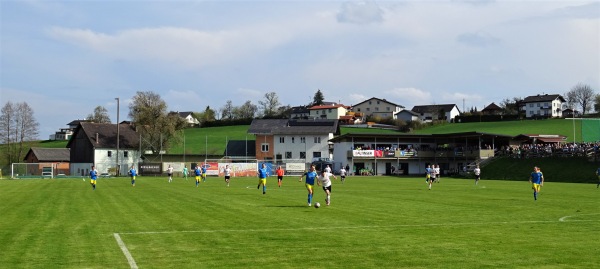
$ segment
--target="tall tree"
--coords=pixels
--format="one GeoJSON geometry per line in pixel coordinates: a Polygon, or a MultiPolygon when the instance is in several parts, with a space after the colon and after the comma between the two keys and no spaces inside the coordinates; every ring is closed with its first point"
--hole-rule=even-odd
{"type": "Polygon", "coordinates": [[[595,95],[594,90],[588,85],[579,83],[573,87],[566,95],[568,98],[567,102],[571,102],[571,107],[574,107],[575,104],[578,104],[580,106],[582,114],[586,114],[591,108],[592,103],[595,95]]]}
{"type": "Polygon", "coordinates": [[[504,116],[505,115],[518,115],[520,108],[519,110],[519,105],[522,100],[522,98],[518,97],[513,97],[513,99],[512,100],[508,98],[504,99],[500,104],[501,109],[502,108],[504,116]]]}
{"type": "Polygon", "coordinates": [[[313,98],[313,103],[312,101],[311,106],[323,105],[324,103],[324,98],[323,94],[320,89],[318,89],[313,98]]]}
{"type": "Polygon", "coordinates": [[[261,107],[263,111],[263,116],[266,117],[273,117],[276,115],[277,111],[277,107],[281,105],[279,102],[277,94],[274,92],[269,92],[264,95],[265,99],[258,102],[261,107]]]}
{"type": "Polygon", "coordinates": [[[216,117],[215,118],[216,113],[212,108],[211,110],[210,106],[207,106],[205,110],[202,114],[202,119],[201,117],[202,122],[204,122],[215,121],[216,117]]]}
{"type": "Polygon", "coordinates": [[[129,116],[136,125],[142,136],[142,142],[144,148],[148,147],[155,154],[160,152],[160,150],[169,148],[169,143],[178,139],[181,134],[180,130],[186,127],[185,121],[176,114],[167,114],[167,105],[158,94],[151,91],[142,92],[138,91],[129,105],[129,116]]]}
{"type": "Polygon", "coordinates": [[[595,95],[594,100],[594,109],[598,114],[600,111],[600,94],[596,94],[598,95],[595,95]]]}
{"type": "Polygon", "coordinates": [[[244,103],[244,104],[240,106],[235,108],[233,112],[235,119],[250,119],[254,118],[258,110],[257,106],[253,104],[249,100],[244,103]]]}
{"type": "Polygon", "coordinates": [[[102,106],[97,106],[94,110],[94,112],[90,114],[89,113],[85,120],[89,120],[92,121],[96,123],[111,123],[110,117],[109,117],[107,109],[102,106]]]}
{"type": "Polygon", "coordinates": [[[231,100],[227,100],[226,104],[221,108],[221,119],[228,120],[230,120],[234,118],[233,111],[234,107],[231,100]]]}
{"type": "Polygon", "coordinates": [[[39,124],[35,118],[33,109],[25,102],[13,104],[9,100],[1,110],[0,119],[0,142],[6,145],[4,152],[4,156],[7,162],[10,163],[19,162],[24,157],[26,146],[27,148],[26,142],[37,140],[39,132],[39,124]]]}

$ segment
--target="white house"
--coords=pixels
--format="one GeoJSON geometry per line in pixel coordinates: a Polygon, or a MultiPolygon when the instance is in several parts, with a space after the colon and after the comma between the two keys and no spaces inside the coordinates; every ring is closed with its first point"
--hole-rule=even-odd
{"type": "Polygon", "coordinates": [[[141,154],[139,151],[139,135],[130,124],[119,124],[119,132],[118,150],[117,147],[117,124],[109,124],[85,122],[81,122],[74,132],[67,145],[70,150],[70,160],[71,164],[70,169],[71,175],[76,175],[87,176],[92,165],[95,165],[97,170],[102,173],[116,174],[119,166],[119,175],[127,174],[127,172],[132,165],[137,168],[138,164],[141,160],[141,154]]]}
{"type": "Polygon", "coordinates": [[[526,97],[521,103],[522,109],[525,113],[526,118],[539,117],[562,117],[563,103],[566,103],[565,99],[559,94],[547,94],[539,95],[526,97]]]}
{"type": "Polygon", "coordinates": [[[362,113],[366,117],[373,116],[377,116],[383,118],[390,118],[396,119],[396,115],[405,108],[404,106],[391,102],[385,99],[382,99],[373,97],[369,99],[357,104],[352,106],[352,112],[362,113]]]}
{"type": "Polygon", "coordinates": [[[193,112],[171,112],[168,114],[176,114],[180,117],[185,120],[186,123],[190,126],[195,126],[199,124],[199,120],[193,117],[193,112]]]}
{"type": "Polygon", "coordinates": [[[333,104],[329,105],[325,105],[313,106],[309,108],[310,113],[309,114],[309,118],[323,119],[338,120],[341,116],[345,116],[348,111],[349,111],[349,107],[341,104],[333,104]]]}
{"type": "Polygon", "coordinates": [[[410,110],[418,114],[423,122],[430,122],[434,120],[445,120],[451,123],[456,116],[460,115],[460,111],[455,104],[439,104],[435,105],[425,105],[415,106],[410,110]]]}
{"type": "Polygon", "coordinates": [[[273,119],[254,119],[248,130],[248,134],[254,134],[256,143],[256,159],[261,160],[281,162],[300,161],[307,163],[316,158],[332,158],[332,144],[328,141],[340,133],[339,120],[315,119],[303,120],[273,119]]]}

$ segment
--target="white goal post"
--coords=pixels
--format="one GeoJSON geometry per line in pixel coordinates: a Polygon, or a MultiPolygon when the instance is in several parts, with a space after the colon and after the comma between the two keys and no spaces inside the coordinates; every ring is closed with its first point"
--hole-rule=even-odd
{"type": "Polygon", "coordinates": [[[11,163],[11,178],[14,179],[39,178],[54,178],[57,174],[55,173],[56,169],[56,163],[11,163]]]}

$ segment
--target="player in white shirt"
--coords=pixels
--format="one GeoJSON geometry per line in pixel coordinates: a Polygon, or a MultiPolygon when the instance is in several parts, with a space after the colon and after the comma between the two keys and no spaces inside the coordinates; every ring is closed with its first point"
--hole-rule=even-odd
{"type": "Polygon", "coordinates": [[[324,170],[326,172],[331,173],[331,169],[329,165],[327,165],[324,170]]]}
{"type": "Polygon", "coordinates": [[[440,177],[440,168],[438,163],[437,165],[435,165],[434,171],[436,175],[435,178],[436,183],[439,183],[441,175],[440,177]]]}
{"type": "Polygon", "coordinates": [[[225,179],[225,183],[226,181],[228,188],[229,186],[230,180],[232,169],[228,167],[230,166],[228,165],[227,164],[223,171],[224,173],[225,179]]]}
{"type": "Polygon", "coordinates": [[[340,170],[340,176],[342,184],[346,181],[345,180],[347,172],[345,168],[343,166],[340,170]]]}
{"type": "Polygon", "coordinates": [[[169,178],[168,182],[172,182],[173,168],[170,164],[167,169],[167,173],[169,178]]]}
{"type": "Polygon", "coordinates": [[[480,169],[478,164],[474,170],[475,178],[475,184],[477,185],[480,179],[480,174],[481,170],[480,169]]]}
{"type": "Polygon", "coordinates": [[[330,205],[331,186],[331,182],[330,177],[333,175],[334,179],[338,179],[333,174],[329,172],[323,171],[321,176],[318,177],[317,185],[322,186],[322,187],[326,194],[326,205],[330,205]]]}

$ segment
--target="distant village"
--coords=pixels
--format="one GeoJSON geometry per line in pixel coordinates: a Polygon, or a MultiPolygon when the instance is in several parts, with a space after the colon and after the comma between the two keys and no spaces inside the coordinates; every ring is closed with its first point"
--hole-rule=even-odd
{"type": "MultiPolygon", "coordinates": [[[[52,164],[51,176],[86,176],[93,164],[105,176],[125,175],[132,165],[143,175],[161,175],[169,165],[180,171],[185,167],[204,165],[210,167],[208,175],[219,176],[224,165],[239,165],[239,171],[246,170],[249,164],[268,163],[270,167],[282,165],[288,174],[299,174],[306,170],[308,165],[315,162],[332,166],[336,172],[342,167],[348,167],[350,175],[420,175],[429,164],[439,166],[443,174],[449,175],[470,169],[500,154],[506,154],[514,148],[526,144],[546,143],[553,144],[564,142],[566,137],[558,135],[525,135],[513,136],[475,132],[444,134],[417,134],[409,133],[375,134],[353,133],[341,134],[340,126],[377,127],[378,123],[368,120],[376,118],[388,118],[409,122],[430,122],[434,121],[457,122],[469,121],[469,113],[462,113],[456,104],[440,104],[415,106],[409,110],[403,106],[382,98],[373,97],[352,106],[328,102],[314,106],[295,106],[287,119],[253,119],[247,131],[254,138],[250,140],[229,140],[223,153],[215,156],[160,153],[160,157],[142,148],[140,142],[143,138],[130,121],[118,124],[96,123],[84,120],[71,121],[67,127],[52,135],[51,139],[69,141],[65,149],[32,148],[25,157],[26,162],[52,164]]],[[[503,109],[493,102],[477,113],[479,118],[483,116],[494,117],[555,118],[573,115],[573,111],[565,107],[565,99],[559,94],[541,94],[525,97],[518,105],[518,112],[513,115],[505,114],[503,109]]],[[[197,126],[199,122],[191,112],[170,112],[184,119],[189,126],[197,126]]]]}

